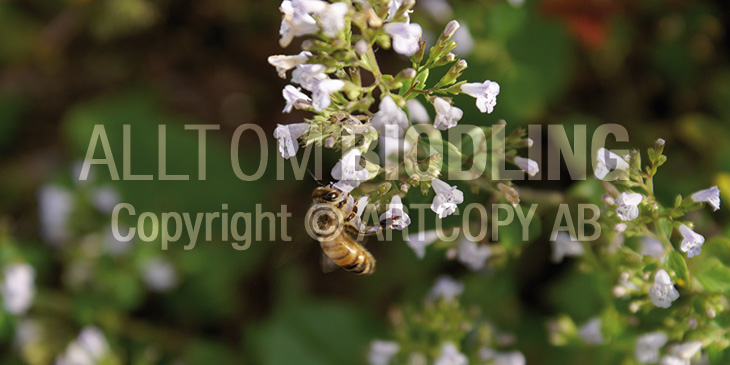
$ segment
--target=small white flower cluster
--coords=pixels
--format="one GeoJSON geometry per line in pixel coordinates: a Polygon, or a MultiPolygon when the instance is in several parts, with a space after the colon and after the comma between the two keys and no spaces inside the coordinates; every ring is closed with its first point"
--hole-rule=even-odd
{"type": "Polygon", "coordinates": [[[391,341],[375,340],[371,342],[368,353],[368,363],[371,365],[387,365],[391,363],[391,359],[397,354],[400,348],[397,342],[391,341]]]}
{"type": "MultiPolygon", "coordinates": [[[[488,259],[492,256],[492,249],[489,245],[479,244],[471,240],[466,237],[462,237],[455,252],[457,260],[473,271],[478,271],[484,268],[488,259]]],[[[430,230],[409,235],[406,239],[406,243],[415,253],[419,259],[424,259],[426,247],[435,242],[439,237],[439,233],[435,230],[430,230]]]]}
{"type": "Polygon", "coordinates": [[[25,263],[14,263],[7,266],[3,269],[3,277],[0,286],[0,294],[3,306],[7,312],[16,315],[24,314],[32,304],[35,293],[35,271],[32,266],[25,263]]]}
{"type": "Polygon", "coordinates": [[[434,285],[431,289],[428,294],[428,298],[435,300],[442,299],[446,301],[452,301],[462,294],[464,290],[464,284],[446,275],[441,275],[436,281],[434,285]]]}
{"type": "Polygon", "coordinates": [[[660,350],[665,346],[668,341],[668,337],[666,333],[659,331],[643,334],[636,340],[635,355],[638,362],[642,364],[655,364],[658,362],[662,365],[683,365],[690,364],[690,360],[693,360],[701,350],[703,344],[699,341],[693,341],[680,343],[668,346],[666,354],[660,358],[660,350]]]}
{"type": "Polygon", "coordinates": [[[56,364],[61,365],[92,365],[102,363],[104,359],[110,355],[110,350],[105,337],[101,330],[96,327],[86,327],[79,333],[78,337],[67,346],[65,353],[56,360],[56,364]]]}
{"type": "Polygon", "coordinates": [[[654,277],[654,282],[649,291],[649,295],[654,305],[661,308],[669,308],[673,302],[679,298],[679,294],[674,286],[668,273],[664,269],[657,271],[654,277]]]}
{"type": "MultiPolygon", "coordinates": [[[[615,205],[616,216],[623,222],[633,221],[639,217],[640,213],[639,207],[646,199],[642,194],[630,191],[626,191],[617,195],[614,199],[609,196],[605,201],[610,204],[615,205]]],[[[597,178],[604,179],[611,173],[618,172],[627,175],[630,167],[628,162],[623,158],[605,148],[598,149],[597,165],[594,173],[597,178]]],[[[695,232],[685,224],[678,224],[677,228],[682,238],[680,246],[681,251],[687,253],[687,257],[691,258],[699,254],[706,238],[695,232]]],[[[698,203],[708,203],[716,212],[720,207],[720,191],[717,185],[713,187],[693,193],[690,197],[691,202],[698,203]]],[[[659,258],[665,251],[661,241],[649,241],[643,240],[641,248],[642,254],[659,258]]],[[[625,222],[616,226],[616,231],[620,233],[627,229],[625,222]]]]}
{"type": "Polygon", "coordinates": [[[561,231],[555,233],[551,239],[552,251],[551,261],[556,264],[562,262],[565,257],[575,257],[582,256],[585,251],[581,243],[574,237],[566,232],[561,231]]]}

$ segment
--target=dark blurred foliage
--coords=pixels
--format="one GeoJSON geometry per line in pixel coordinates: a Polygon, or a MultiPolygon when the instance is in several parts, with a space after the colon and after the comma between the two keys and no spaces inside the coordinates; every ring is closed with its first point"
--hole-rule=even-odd
{"type": "MultiPolygon", "coordinates": [[[[613,362],[609,353],[579,353],[564,349],[548,349],[541,317],[571,310],[571,302],[585,290],[611,291],[606,278],[566,277],[571,262],[556,267],[548,263],[549,217],[532,242],[516,250],[504,268],[467,276],[467,270],[431,248],[422,261],[402,242],[369,244],[379,265],[372,277],[357,277],[341,270],[322,275],[318,263],[320,251],[301,225],[315,181],[296,181],[287,169],[287,180],[277,181],[274,138],[268,138],[269,163],[264,178],[250,183],[238,180],[230,168],[229,148],[233,130],[242,123],[258,123],[269,137],[276,125],[300,121],[304,113],[281,114],[283,81],[266,61],[268,55],[293,53],[278,48],[279,11],[277,2],[220,0],[199,1],[71,0],[67,1],[0,1],[0,203],[3,221],[23,255],[36,267],[38,292],[51,291],[89,311],[66,309],[56,322],[68,342],[82,325],[95,323],[104,329],[119,356],[127,362],[184,360],[188,363],[345,363],[363,359],[369,339],[388,335],[388,314],[402,303],[418,303],[439,273],[465,278],[468,289],[464,300],[476,304],[502,328],[514,332],[529,363],[613,362]],[[121,306],[118,297],[67,291],[60,278],[68,258],[44,243],[39,233],[38,190],[48,182],[73,187],[72,164],[84,157],[94,124],[105,124],[119,170],[122,158],[122,124],[132,125],[132,172],[153,174],[157,171],[157,124],[167,124],[168,171],[191,174],[192,181],[110,181],[108,174],[99,169],[98,180],[111,183],[138,211],[219,211],[225,202],[231,211],[254,212],[257,203],[270,212],[289,205],[291,243],[264,238],[246,251],[234,251],[227,242],[202,242],[187,252],[179,244],[164,252],[179,273],[181,283],[169,293],[146,293],[135,280],[106,283],[131,297],[121,306]],[[197,134],[183,129],[182,124],[220,124],[222,130],[209,132],[207,181],[196,181],[197,134]]],[[[658,195],[670,204],[674,196],[718,184],[728,202],[730,196],[730,75],[730,4],[726,1],[621,1],[545,0],[516,8],[502,1],[451,1],[455,18],[468,26],[476,43],[465,79],[497,81],[503,86],[495,112],[489,120],[466,106],[463,122],[488,125],[503,117],[510,126],[533,124],[588,125],[589,134],[601,123],[619,123],[628,129],[631,142],[614,145],[627,149],[651,145],[658,136],[667,140],[668,163],[659,176],[658,195]]],[[[239,150],[243,169],[256,170],[260,144],[253,133],[246,133],[239,150]]],[[[530,181],[523,184],[534,190],[584,189],[589,185],[570,181],[564,172],[562,181],[530,181]]],[[[707,233],[728,235],[726,208],[698,223],[707,233]]],[[[20,361],[12,346],[10,324],[3,320],[3,361],[20,361]]],[[[443,24],[416,12],[414,19],[435,34],[443,24]]],[[[572,313],[584,320],[598,304],[583,302],[572,313]]],[[[159,251],[159,242],[134,242],[146,251],[159,251]]],[[[405,62],[392,55],[385,67],[400,68],[405,62]]],[[[115,260],[105,262],[109,272],[124,271],[115,260]]],[[[338,156],[326,155],[325,172],[338,156]]],[[[54,297],[39,294],[37,302],[54,297]]],[[[97,280],[105,282],[103,270],[97,280]]]]}

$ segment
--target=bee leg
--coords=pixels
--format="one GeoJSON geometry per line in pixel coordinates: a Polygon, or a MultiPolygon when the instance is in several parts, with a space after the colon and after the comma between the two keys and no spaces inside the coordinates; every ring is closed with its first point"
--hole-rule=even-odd
{"type": "Polygon", "coordinates": [[[349,222],[351,221],[357,216],[356,211],[353,210],[349,215],[350,216],[346,217],[345,222],[349,222]]]}
{"type": "Polygon", "coordinates": [[[400,216],[395,216],[397,217],[387,218],[380,221],[380,226],[381,226],[383,230],[390,228],[394,223],[396,220],[400,219],[400,216]]]}
{"type": "Polygon", "coordinates": [[[360,233],[365,236],[374,235],[386,229],[391,228],[394,222],[400,218],[399,216],[390,218],[384,219],[380,221],[379,225],[377,225],[366,227],[360,230],[360,233]]]}

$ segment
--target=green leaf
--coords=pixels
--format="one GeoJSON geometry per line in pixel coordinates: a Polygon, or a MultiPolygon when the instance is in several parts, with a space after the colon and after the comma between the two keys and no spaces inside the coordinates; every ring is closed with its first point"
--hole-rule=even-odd
{"type": "Polygon", "coordinates": [[[706,263],[698,268],[695,276],[700,283],[704,286],[707,291],[718,293],[730,293],[730,268],[726,266],[715,257],[712,257],[704,261],[706,263]]]}
{"type": "Polygon", "coordinates": [[[667,267],[674,271],[678,279],[679,279],[683,282],[679,285],[683,285],[687,283],[689,279],[688,270],[684,257],[676,251],[673,250],[668,253],[667,258],[667,267]]]}

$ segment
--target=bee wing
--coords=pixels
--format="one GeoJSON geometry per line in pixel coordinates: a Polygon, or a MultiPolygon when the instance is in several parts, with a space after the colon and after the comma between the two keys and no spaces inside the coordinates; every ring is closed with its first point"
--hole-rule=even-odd
{"type": "Polygon", "coordinates": [[[324,273],[328,273],[334,271],[340,267],[328,256],[323,252],[322,253],[320,260],[320,264],[321,268],[324,273]]]}

